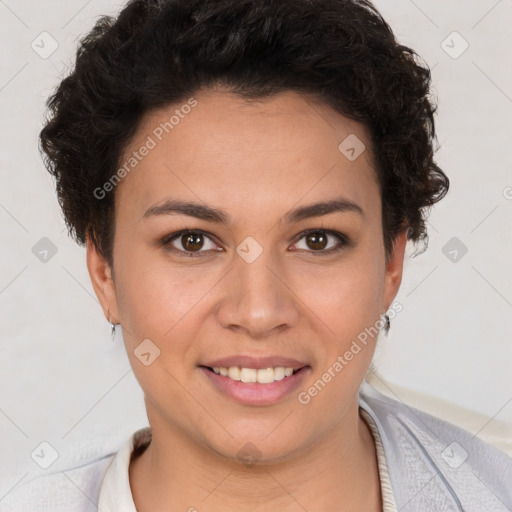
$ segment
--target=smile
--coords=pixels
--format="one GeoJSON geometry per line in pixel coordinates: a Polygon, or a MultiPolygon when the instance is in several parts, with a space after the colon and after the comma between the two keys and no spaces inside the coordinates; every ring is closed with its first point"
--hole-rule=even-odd
{"type": "Polygon", "coordinates": [[[262,406],[274,404],[290,394],[299,387],[305,377],[311,369],[308,365],[295,369],[288,367],[251,368],[241,367],[216,367],[200,366],[199,368],[218,392],[225,396],[227,396],[237,402],[245,405],[262,406]]]}
{"type": "Polygon", "coordinates": [[[232,366],[228,368],[224,367],[213,367],[212,369],[215,373],[229,378],[233,380],[247,383],[250,382],[256,382],[264,384],[282,380],[287,377],[291,376],[294,372],[294,369],[289,367],[272,367],[260,369],[232,366]]]}

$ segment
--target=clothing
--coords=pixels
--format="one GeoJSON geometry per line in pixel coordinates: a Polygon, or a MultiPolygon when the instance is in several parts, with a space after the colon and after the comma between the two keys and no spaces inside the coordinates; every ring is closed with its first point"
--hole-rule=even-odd
{"type": "Polygon", "coordinates": [[[377,457],[383,507],[382,512],[398,512],[390,479],[388,466],[384,449],[377,425],[372,416],[364,408],[360,406],[360,413],[368,425],[373,436],[376,447],[376,451],[377,457]]]}
{"type": "MultiPolygon", "coordinates": [[[[104,512],[137,512],[132,497],[128,475],[128,469],[131,456],[134,450],[141,450],[151,442],[151,429],[147,427],[136,432],[123,446],[110,465],[104,478],[99,498],[99,511],[104,512]]],[[[397,512],[396,506],[393,495],[383,448],[377,428],[372,418],[366,411],[362,410],[363,417],[369,425],[375,440],[383,499],[383,512],[397,512]]]]}
{"type": "MultiPolygon", "coordinates": [[[[375,440],[385,512],[398,510],[402,512],[449,512],[453,511],[476,512],[512,512],[512,459],[502,452],[487,444],[463,429],[381,394],[364,381],[359,391],[360,414],[368,424],[375,440]]],[[[128,479],[128,463],[133,448],[148,442],[150,437],[150,428],[137,430],[119,449],[91,458],[82,460],[74,454],[75,463],[66,465],[64,455],[59,468],[16,487],[0,502],[0,511],[21,512],[135,512],[128,479]]]]}

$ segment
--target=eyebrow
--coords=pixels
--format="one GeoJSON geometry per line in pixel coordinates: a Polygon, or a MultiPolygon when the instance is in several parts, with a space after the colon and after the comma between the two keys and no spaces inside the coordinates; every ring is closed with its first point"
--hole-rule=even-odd
{"type": "MultiPolygon", "coordinates": [[[[221,210],[199,203],[176,200],[166,200],[165,202],[152,206],[145,211],[143,218],[148,218],[161,215],[170,215],[174,214],[191,216],[203,220],[228,225],[230,221],[230,216],[221,210]]],[[[309,218],[325,215],[336,212],[354,212],[364,218],[364,211],[359,205],[352,201],[345,198],[338,198],[329,201],[311,204],[302,206],[287,213],[280,220],[280,222],[284,221],[289,224],[309,218]]]]}

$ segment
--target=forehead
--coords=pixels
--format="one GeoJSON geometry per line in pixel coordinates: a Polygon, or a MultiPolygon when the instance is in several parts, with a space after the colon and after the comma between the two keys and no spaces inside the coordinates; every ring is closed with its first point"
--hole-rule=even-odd
{"type": "Polygon", "coordinates": [[[298,93],[286,92],[258,100],[248,100],[227,92],[203,91],[186,100],[148,113],[142,119],[136,134],[122,156],[120,166],[133,159],[137,152],[136,164],[123,178],[116,192],[117,207],[129,204],[131,213],[142,216],[148,207],[168,197],[205,202],[209,204],[231,206],[232,211],[250,215],[283,205],[293,205],[299,202],[308,203],[330,196],[335,197],[342,195],[357,203],[369,206],[378,199],[379,192],[371,152],[371,140],[364,125],[344,117],[324,104],[298,93]]]}

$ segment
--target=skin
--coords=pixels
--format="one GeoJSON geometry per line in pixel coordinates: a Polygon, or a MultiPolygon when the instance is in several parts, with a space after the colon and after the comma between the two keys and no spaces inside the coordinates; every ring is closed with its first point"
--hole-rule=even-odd
{"type": "MultiPolygon", "coordinates": [[[[358,390],[373,356],[376,336],[306,406],[298,402],[296,392],[306,390],[341,356],[364,329],[375,325],[394,299],[401,283],[406,236],[405,229],[396,239],[391,257],[386,261],[383,241],[380,193],[371,156],[371,140],[365,126],[345,118],[327,106],[295,92],[285,92],[255,103],[218,89],[201,91],[193,97],[199,102],[117,186],[113,269],[89,241],[87,245],[87,263],[93,285],[108,320],[121,324],[125,346],[135,375],[142,388],[154,440],[140,457],[131,462],[129,473],[134,502],[139,512],[184,510],[215,511],[335,511],[343,504],[343,511],[380,511],[382,506],[374,440],[358,409],[358,390]],[[197,365],[232,354],[283,355],[307,362],[311,368],[299,390],[270,406],[245,406],[218,392],[197,365]],[[206,204],[229,214],[230,224],[224,225],[184,215],[167,214],[143,217],[147,209],[169,198],[206,204]],[[343,196],[361,206],[364,216],[352,211],[330,213],[289,224],[279,220],[294,208],[343,196]],[[182,253],[172,253],[158,241],[185,228],[205,231],[200,257],[188,257],[180,236],[169,245],[182,253]],[[352,243],[331,256],[320,253],[340,244],[338,239],[330,234],[326,248],[318,248],[301,233],[311,228],[333,230],[347,235],[352,243]],[[349,134],[355,134],[367,147],[361,156],[350,162],[337,148],[349,134]],[[134,355],[135,348],[147,337],[162,351],[150,366],[143,365],[134,355]],[[250,235],[264,250],[250,265],[235,250],[250,235]],[[247,467],[236,454],[249,441],[259,450],[259,463],[247,467]]],[[[172,105],[145,115],[124,156],[139,148],[159,123],[167,120],[180,105],[172,105]]]]}

